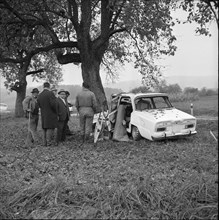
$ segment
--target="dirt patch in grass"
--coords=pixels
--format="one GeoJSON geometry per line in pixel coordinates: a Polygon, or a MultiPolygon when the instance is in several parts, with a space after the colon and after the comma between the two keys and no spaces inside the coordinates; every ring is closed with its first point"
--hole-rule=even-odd
{"type": "MultiPolygon", "coordinates": [[[[69,124],[74,134],[60,147],[51,146],[46,148],[39,144],[27,149],[22,148],[26,137],[27,121],[23,118],[1,117],[0,158],[0,218],[7,219],[94,219],[115,219],[119,218],[138,219],[217,219],[218,207],[218,146],[216,140],[209,134],[210,129],[217,137],[218,131],[217,121],[197,121],[197,135],[187,138],[167,141],[151,142],[143,139],[137,142],[120,143],[109,140],[98,142],[96,146],[92,144],[85,144],[80,147],[81,141],[78,137],[78,118],[73,117],[69,124]]],[[[38,134],[41,136],[41,129],[38,134]]]]}

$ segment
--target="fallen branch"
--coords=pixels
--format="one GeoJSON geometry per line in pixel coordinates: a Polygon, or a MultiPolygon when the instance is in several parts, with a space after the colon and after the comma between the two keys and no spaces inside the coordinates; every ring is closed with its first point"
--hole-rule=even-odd
{"type": "Polygon", "coordinates": [[[217,142],[218,140],[217,139],[211,130],[210,129],[210,133],[217,142]]]}

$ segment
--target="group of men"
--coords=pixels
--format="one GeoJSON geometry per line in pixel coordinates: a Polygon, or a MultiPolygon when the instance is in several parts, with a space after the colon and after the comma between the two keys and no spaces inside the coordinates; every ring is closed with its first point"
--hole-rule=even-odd
{"type": "MultiPolygon", "coordinates": [[[[68,126],[68,122],[70,118],[69,104],[67,99],[70,94],[69,92],[62,89],[57,93],[57,89],[54,87],[50,88],[50,84],[46,81],[43,85],[43,90],[41,93],[36,87],[31,91],[32,95],[25,98],[23,102],[23,108],[25,112],[28,119],[28,132],[25,144],[25,147],[29,147],[31,143],[36,142],[37,138],[37,129],[39,117],[39,109],[41,116],[41,121],[43,133],[43,146],[58,145],[66,140],[66,134],[70,131],[68,126]]],[[[92,141],[92,127],[93,117],[97,109],[97,101],[95,96],[93,92],[89,90],[89,86],[84,82],[82,85],[82,91],[78,93],[76,97],[75,106],[79,114],[81,137],[83,141],[92,141]]]]}

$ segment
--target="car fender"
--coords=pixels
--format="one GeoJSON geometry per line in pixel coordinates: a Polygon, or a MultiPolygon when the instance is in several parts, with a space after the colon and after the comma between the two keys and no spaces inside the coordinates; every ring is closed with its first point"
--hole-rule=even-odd
{"type": "Polygon", "coordinates": [[[140,114],[136,111],[131,114],[131,118],[130,122],[131,126],[136,126],[138,129],[142,137],[147,139],[152,140],[151,136],[153,132],[154,128],[154,123],[150,120],[146,118],[141,116],[141,114],[140,114]]]}

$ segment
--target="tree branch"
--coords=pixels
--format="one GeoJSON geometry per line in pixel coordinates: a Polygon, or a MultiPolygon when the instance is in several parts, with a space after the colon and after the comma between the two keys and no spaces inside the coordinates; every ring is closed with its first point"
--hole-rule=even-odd
{"type": "Polygon", "coordinates": [[[76,63],[81,63],[81,58],[79,53],[69,53],[64,55],[60,53],[58,54],[57,55],[57,59],[60,64],[76,63]]]}
{"type": "Polygon", "coordinates": [[[0,62],[5,63],[20,63],[24,62],[29,59],[30,59],[35,55],[41,52],[47,52],[53,49],[60,48],[71,47],[78,48],[78,46],[77,42],[59,42],[59,43],[48,45],[50,46],[36,48],[36,49],[28,53],[27,51],[27,56],[23,58],[18,59],[18,58],[15,59],[7,57],[1,57],[1,54],[0,57],[0,62]]]}
{"type": "Polygon", "coordinates": [[[31,75],[38,74],[36,73],[44,72],[45,69],[39,69],[39,70],[27,72],[26,75],[26,76],[31,75]]]}
{"type": "Polygon", "coordinates": [[[114,29],[116,23],[118,18],[122,11],[124,5],[126,1],[127,0],[123,0],[123,1],[119,9],[116,13],[112,22],[111,23],[111,28],[109,29],[114,29]]]}
{"type": "Polygon", "coordinates": [[[74,27],[76,32],[78,31],[78,24],[79,26],[78,21],[78,8],[77,4],[75,0],[68,0],[68,11],[70,14],[70,19],[74,27]],[[72,13],[72,9],[73,7],[73,15],[72,13]],[[71,7],[72,5],[72,8],[71,7]]]}
{"type": "MultiPolygon", "coordinates": [[[[204,0],[206,1],[204,1],[210,8],[210,9],[212,12],[215,18],[217,24],[218,30],[219,28],[219,23],[217,15],[211,4],[211,1],[204,0]]],[[[219,4],[217,3],[213,1],[213,3],[216,4],[214,5],[219,4]]],[[[217,6],[218,8],[218,5],[217,6]]]]}
{"type": "Polygon", "coordinates": [[[109,35],[109,38],[116,33],[127,31],[127,29],[125,28],[119,28],[121,29],[112,30],[109,35]]]}
{"type": "Polygon", "coordinates": [[[110,25],[110,15],[109,0],[101,0],[101,38],[103,38],[103,39],[107,37],[108,38],[109,29],[110,25]]]}

